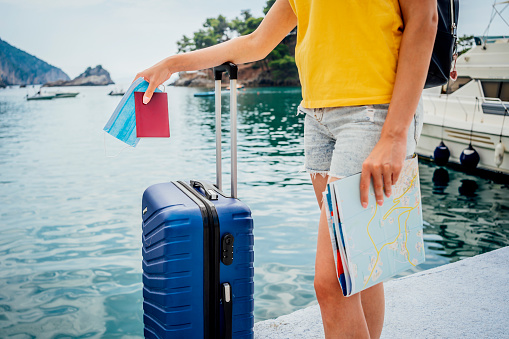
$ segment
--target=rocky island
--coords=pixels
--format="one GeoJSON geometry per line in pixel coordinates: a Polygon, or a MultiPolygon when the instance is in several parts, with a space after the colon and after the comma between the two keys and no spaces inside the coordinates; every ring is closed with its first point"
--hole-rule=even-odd
{"type": "Polygon", "coordinates": [[[97,65],[97,66],[93,68],[89,67],[81,74],[77,77],[72,80],[68,81],[59,80],[59,81],[50,82],[46,83],[43,87],[68,86],[104,86],[114,84],[112,80],[108,71],[104,69],[101,65],[97,65]]]}

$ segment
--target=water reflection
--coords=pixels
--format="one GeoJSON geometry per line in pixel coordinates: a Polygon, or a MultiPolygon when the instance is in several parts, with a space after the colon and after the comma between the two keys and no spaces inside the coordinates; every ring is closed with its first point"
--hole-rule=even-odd
{"type": "Polygon", "coordinates": [[[449,182],[449,174],[447,170],[441,167],[438,168],[433,171],[433,179],[432,177],[433,186],[434,190],[433,191],[434,194],[443,194],[445,189],[446,189],[449,182]]]}
{"type": "Polygon", "coordinates": [[[430,251],[443,263],[452,262],[486,252],[509,245],[509,217],[507,186],[490,180],[475,177],[462,173],[439,167],[427,162],[421,162],[420,166],[421,176],[421,187],[423,203],[423,216],[426,221],[425,234],[429,236],[426,242],[430,251]],[[432,172],[432,185],[428,185],[428,174],[432,172]]]}

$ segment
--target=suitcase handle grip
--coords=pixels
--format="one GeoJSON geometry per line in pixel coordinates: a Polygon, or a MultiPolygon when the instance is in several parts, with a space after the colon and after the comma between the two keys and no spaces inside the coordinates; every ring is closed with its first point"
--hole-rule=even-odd
{"type": "Polygon", "coordinates": [[[213,68],[215,79],[216,80],[221,80],[222,78],[222,73],[226,71],[229,75],[230,80],[235,79],[237,79],[238,68],[236,64],[230,62],[226,62],[221,65],[213,68]]]}
{"type": "Polygon", "coordinates": [[[219,66],[214,67],[213,70],[215,77],[215,111],[216,133],[216,185],[219,190],[222,191],[222,174],[221,139],[221,81],[223,72],[228,72],[230,79],[230,116],[231,126],[230,130],[231,136],[231,198],[237,198],[237,75],[238,67],[233,63],[227,62],[219,66]]]}
{"type": "Polygon", "coordinates": [[[217,189],[214,185],[208,182],[204,181],[199,181],[191,180],[190,183],[193,188],[196,187],[200,187],[203,191],[205,195],[205,197],[209,200],[218,200],[218,196],[217,189]]]}

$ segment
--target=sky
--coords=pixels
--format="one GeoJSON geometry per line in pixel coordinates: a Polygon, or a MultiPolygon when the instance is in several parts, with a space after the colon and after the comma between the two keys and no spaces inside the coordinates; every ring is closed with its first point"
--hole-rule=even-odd
{"type": "MultiPolygon", "coordinates": [[[[109,71],[114,81],[121,82],[130,81],[140,71],[177,52],[176,42],[184,35],[190,36],[201,27],[207,17],[217,17],[220,13],[230,19],[240,15],[241,10],[250,9],[254,16],[261,16],[266,0],[91,0],[0,0],[0,38],[8,43],[60,68],[72,78],[76,77],[88,67],[100,64],[109,71]]],[[[459,35],[482,35],[488,24],[492,9],[493,0],[460,0],[460,12],[459,35]]],[[[490,35],[509,35],[509,29],[500,18],[496,16],[489,31],[490,35]]],[[[509,7],[503,13],[505,20],[509,22],[509,7]]],[[[501,10],[506,5],[499,5],[496,9],[501,10]]]]}

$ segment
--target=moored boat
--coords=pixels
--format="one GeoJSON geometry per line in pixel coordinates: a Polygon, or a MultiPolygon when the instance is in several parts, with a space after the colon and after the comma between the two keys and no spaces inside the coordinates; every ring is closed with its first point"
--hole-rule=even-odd
{"type": "Polygon", "coordinates": [[[109,92],[108,95],[113,96],[123,96],[125,93],[125,91],[121,90],[113,90],[109,92]]]}
{"type": "Polygon", "coordinates": [[[449,162],[459,164],[466,169],[477,168],[509,175],[509,116],[509,74],[509,39],[501,37],[475,37],[475,47],[458,57],[457,64],[458,79],[454,82],[450,81],[448,86],[428,89],[423,91],[424,114],[424,123],[422,133],[416,151],[420,156],[432,159],[438,164],[445,164],[449,162]]]}
{"type": "Polygon", "coordinates": [[[32,96],[27,96],[26,98],[28,101],[33,100],[50,100],[55,98],[56,97],[55,94],[42,94],[39,92],[32,96]]]}
{"type": "Polygon", "coordinates": [[[202,92],[194,93],[194,97],[211,97],[215,95],[214,91],[205,91],[207,92],[202,92]]]}
{"type": "Polygon", "coordinates": [[[53,94],[55,94],[55,98],[68,98],[75,97],[80,94],[78,93],[80,92],[57,92],[53,94]]]}

